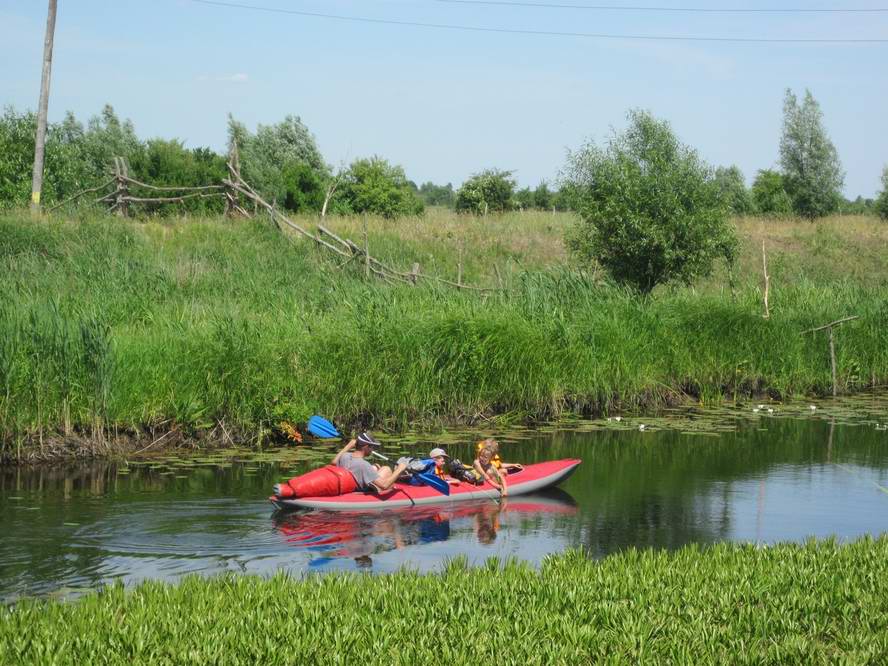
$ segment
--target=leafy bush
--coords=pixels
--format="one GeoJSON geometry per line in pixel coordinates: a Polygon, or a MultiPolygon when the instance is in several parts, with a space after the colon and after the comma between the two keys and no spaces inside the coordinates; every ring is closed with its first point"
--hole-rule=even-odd
{"type": "Polygon", "coordinates": [[[780,173],[772,170],[759,170],[751,188],[751,195],[755,209],[758,214],[777,216],[790,215],[792,211],[792,203],[784,188],[783,177],[780,173]]]}
{"type": "MultiPolygon", "coordinates": [[[[144,153],[144,160],[138,171],[130,174],[148,183],[159,186],[197,187],[212,184],[218,184],[227,174],[225,159],[207,148],[187,149],[180,140],[151,139],[147,142],[144,153]]],[[[181,211],[184,204],[191,212],[221,212],[225,203],[220,197],[206,198],[195,198],[184,203],[168,204],[157,212],[163,212],[167,209],[181,211]]]]}
{"type": "Polygon", "coordinates": [[[800,105],[791,90],[787,89],[784,102],[783,132],[780,143],[781,166],[783,170],[785,188],[792,202],[793,209],[797,214],[810,219],[824,216],[837,211],[842,200],[841,192],[844,176],[836,149],[828,137],[822,123],[822,114],[818,104],[810,92],[806,90],[804,101],[800,105]]]}
{"type": "Polygon", "coordinates": [[[388,218],[393,218],[403,215],[420,215],[424,210],[424,203],[413,193],[402,167],[390,164],[387,160],[375,156],[368,159],[359,159],[351,164],[342,185],[337,192],[333,209],[341,213],[368,213],[381,215],[388,218]]]}
{"type": "Polygon", "coordinates": [[[503,212],[512,209],[512,199],[516,183],[511,177],[513,172],[494,169],[489,169],[474,175],[461,186],[457,193],[456,200],[456,211],[483,215],[489,212],[503,212]]]}
{"type": "Polygon", "coordinates": [[[281,173],[284,190],[284,206],[287,210],[298,213],[317,213],[322,209],[325,193],[325,181],[320,172],[307,164],[300,162],[290,162],[284,166],[281,173]]]}
{"type": "Polygon", "coordinates": [[[711,171],[694,150],[680,143],[667,122],[658,120],[647,112],[634,110],[629,113],[629,128],[621,135],[614,135],[604,149],[590,143],[568,157],[567,173],[577,190],[581,221],[568,240],[571,250],[580,260],[598,262],[617,281],[645,294],[661,283],[676,280],[687,283],[710,273],[716,257],[733,258],[735,239],[727,218],[727,211],[711,171]]]}

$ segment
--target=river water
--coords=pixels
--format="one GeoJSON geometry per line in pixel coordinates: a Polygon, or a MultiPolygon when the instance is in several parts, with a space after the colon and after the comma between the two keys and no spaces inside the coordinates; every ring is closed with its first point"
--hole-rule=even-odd
{"type": "MultiPolygon", "coordinates": [[[[513,557],[537,564],[547,555],[580,546],[596,557],[630,547],[675,549],[689,543],[802,541],[810,537],[849,540],[888,531],[888,432],[882,428],[878,413],[855,418],[824,405],[815,417],[791,418],[761,415],[710,419],[705,414],[649,420],[638,417],[502,434],[503,459],[524,463],[561,458],[582,458],[580,468],[559,488],[532,495],[363,515],[319,511],[276,513],[266,499],[273,483],[320,465],[336,451],[333,445],[271,450],[258,454],[224,451],[201,457],[30,468],[0,468],[0,599],[8,602],[24,596],[74,596],[114,581],[132,584],[145,579],[175,580],[185,575],[230,572],[269,574],[281,569],[296,575],[337,570],[392,572],[403,566],[425,571],[439,570],[445,561],[462,555],[475,565],[491,557],[513,557]]],[[[473,432],[448,438],[450,454],[471,460],[473,432]]],[[[407,438],[389,444],[389,453],[426,452],[433,442],[407,438]]]]}

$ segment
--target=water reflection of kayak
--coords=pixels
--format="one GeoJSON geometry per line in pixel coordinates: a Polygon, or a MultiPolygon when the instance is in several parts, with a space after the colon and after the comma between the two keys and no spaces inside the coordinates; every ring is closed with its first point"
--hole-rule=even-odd
{"type": "Polygon", "coordinates": [[[541,514],[566,515],[577,512],[576,501],[567,493],[554,488],[550,490],[495,502],[488,499],[441,505],[395,508],[382,514],[377,510],[351,510],[337,511],[309,509],[275,512],[272,519],[274,527],[290,545],[323,556],[318,561],[319,566],[330,558],[364,558],[379,553],[417,545],[448,540],[452,535],[452,525],[462,525],[457,530],[475,531],[480,543],[490,543],[496,536],[500,521],[506,515],[532,516],[541,514]]]}
{"type": "MultiPolygon", "coordinates": [[[[334,510],[375,510],[400,507],[409,507],[474,500],[499,499],[499,492],[488,483],[478,486],[466,484],[451,487],[450,495],[444,495],[430,487],[397,483],[389,491],[382,493],[372,493],[354,492],[332,497],[305,497],[293,499],[268,498],[279,509],[312,508],[334,510]]],[[[508,476],[509,495],[514,496],[532,493],[557,484],[567,478],[580,463],[580,459],[566,459],[526,465],[523,470],[512,473],[508,476]]]]}

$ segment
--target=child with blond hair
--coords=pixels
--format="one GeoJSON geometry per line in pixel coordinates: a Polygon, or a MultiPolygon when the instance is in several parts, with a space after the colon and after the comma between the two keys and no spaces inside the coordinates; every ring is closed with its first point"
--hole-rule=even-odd
{"type": "Polygon", "coordinates": [[[473,465],[475,472],[500,492],[502,496],[508,496],[508,487],[506,478],[510,470],[521,471],[524,467],[519,464],[502,462],[499,455],[499,444],[493,437],[478,442],[476,447],[477,453],[473,465]]]}

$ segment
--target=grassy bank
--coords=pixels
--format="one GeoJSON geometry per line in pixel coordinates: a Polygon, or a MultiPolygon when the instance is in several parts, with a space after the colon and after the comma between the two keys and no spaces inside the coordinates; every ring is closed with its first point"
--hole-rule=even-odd
{"type": "MultiPolygon", "coordinates": [[[[886,226],[870,220],[864,233],[841,218],[816,224],[776,222],[769,243],[772,317],[763,320],[759,285],[760,233],[771,233],[762,221],[737,222],[745,245],[730,288],[724,269],[696,288],[661,288],[647,302],[603,283],[594,270],[579,272],[566,267],[560,240],[570,217],[524,213],[488,221],[436,213],[425,220],[369,221],[371,250],[403,267],[420,260],[424,270],[453,278],[461,248],[466,281],[496,285],[496,264],[506,291],[484,296],[443,287],[392,286],[365,280],[360,266],[341,266],[306,242],[288,243],[266,221],[184,220],[142,223],[109,219],[39,222],[18,215],[0,217],[0,430],[3,457],[26,457],[43,447],[80,435],[98,447],[109,430],[137,437],[170,430],[192,436],[224,423],[227,435],[260,441],[279,420],[301,421],[315,411],[339,420],[392,426],[506,414],[513,418],[556,416],[564,410],[592,411],[653,405],[690,396],[708,401],[766,391],[781,396],[829,391],[831,379],[826,338],[798,333],[849,314],[861,316],[836,335],[840,390],[855,390],[888,380],[888,278],[886,226]]],[[[360,220],[330,220],[330,227],[359,239],[360,220]]]]}
{"type": "Polygon", "coordinates": [[[514,563],[469,570],[457,561],[438,575],[406,573],[378,577],[331,575],[300,581],[281,575],[266,580],[248,577],[192,578],[176,586],[148,582],[128,592],[119,586],[69,603],[25,601],[0,612],[0,663],[315,663],[424,664],[485,663],[521,664],[660,661],[678,663],[882,663],[888,658],[888,536],[841,546],[831,542],[761,548],[726,544],[705,548],[687,547],[675,552],[630,550],[595,562],[574,551],[549,559],[539,571],[514,563]]]}

